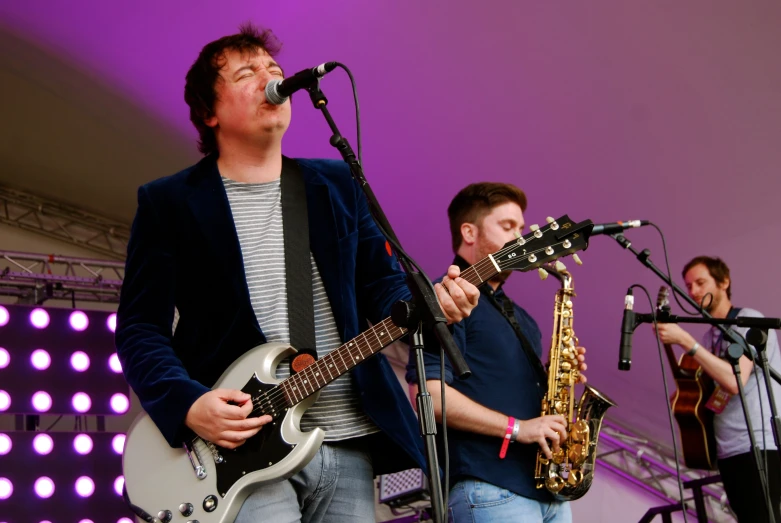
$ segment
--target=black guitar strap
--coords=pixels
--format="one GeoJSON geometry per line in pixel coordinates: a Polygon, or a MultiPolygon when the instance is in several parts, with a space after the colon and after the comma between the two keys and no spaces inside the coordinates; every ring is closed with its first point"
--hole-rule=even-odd
{"type": "Polygon", "coordinates": [[[290,342],[292,346],[300,351],[305,350],[316,358],[312,277],[312,268],[310,260],[308,214],[305,186],[298,162],[283,156],[281,179],[281,202],[283,222],[283,236],[285,256],[285,274],[287,294],[290,342]]]}
{"type": "Polygon", "coordinates": [[[500,312],[510,324],[521,344],[529,362],[540,380],[540,384],[547,383],[548,377],[540,358],[535,353],[530,343],[523,333],[521,328],[516,318],[513,304],[509,297],[505,297],[500,304],[499,300],[491,289],[487,293],[490,301],[500,312]]]}

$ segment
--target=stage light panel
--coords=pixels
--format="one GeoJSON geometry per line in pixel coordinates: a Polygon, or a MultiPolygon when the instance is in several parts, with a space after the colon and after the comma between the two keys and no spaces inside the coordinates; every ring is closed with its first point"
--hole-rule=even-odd
{"type": "Polygon", "coordinates": [[[120,442],[124,442],[124,434],[101,432],[80,433],[58,432],[14,432],[0,433],[0,451],[7,449],[5,453],[0,452],[0,523],[26,523],[30,522],[77,523],[81,521],[108,522],[132,521],[133,515],[122,498],[121,454],[117,453],[115,447],[120,442]],[[48,452],[40,453],[43,447],[48,448],[48,452]]]}
{"type": "Polygon", "coordinates": [[[114,333],[116,326],[116,314],[108,311],[87,311],[15,305],[4,305],[0,311],[0,412],[19,414],[58,414],[121,415],[129,410],[129,402],[125,405],[123,398],[130,398],[129,388],[123,376],[121,366],[115,350],[114,333]]]}

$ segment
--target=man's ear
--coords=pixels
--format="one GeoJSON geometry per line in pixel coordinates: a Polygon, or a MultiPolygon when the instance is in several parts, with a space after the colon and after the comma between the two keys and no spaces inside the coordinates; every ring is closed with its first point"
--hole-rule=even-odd
{"type": "Polygon", "coordinates": [[[729,288],[731,281],[729,277],[725,277],[724,281],[718,284],[718,287],[722,290],[727,291],[725,290],[729,288]]]}
{"type": "Polygon", "coordinates": [[[216,115],[212,115],[212,116],[203,120],[205,125],[209,127],[215,128],[218,124],[218,121],[216,115]]]}
{"type": "Polygon", "coordinates": [[[478,229],[476,225],[471,223],[463,223],[460,228],[462,239],[462,243],[470,246],[474,244],[476,240],[478,229]]]}

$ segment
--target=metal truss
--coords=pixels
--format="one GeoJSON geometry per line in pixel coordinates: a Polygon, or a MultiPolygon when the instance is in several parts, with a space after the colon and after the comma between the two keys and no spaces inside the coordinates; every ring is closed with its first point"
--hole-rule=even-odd
{"type": "Polygon", "coordinates": [[[114,259],[124,260],[130,233],[129,225],[99,215],[87,212],[76,207],[51,200],[23,191],[11,188],[0,184],[0,222],[29,231],[70,243],[114,259]]]}
{"type": "MultiPolygon", "coordinates": [[[[656,495],[666,502],[659,505],[676,503],[680,502],[676,464],[670,450],[646,438],[635,435],[625,428],[609,420],[605,420],[600,433],[596,466],[610,470],[625,479],[656,495]]],[[[717,482],[702,487],[703,499],[708,521],[719,523],[733,523],[737,520],[728,506],[725,492],[721,483],[717,482]]],[[[689,469],[680,465],[680,479],[683,484],[688,481],[704,479],[718,472],[689,469]]],[[[689,520],[696,522],[692,489],[684,489],[684,499],[690,515],[689,520]]]]}
{"type": "Polygon", "coordinates": [[[100,260],[52,255],[33,254],[9,251],[0,251],[0,259],[3,263],[0,267],[0,295],[17,296],[20,303],[33,304],[40,304],[49,299],[115,303],[119,301],[119,296],[124,274],[124,263],[119,261],[100,260]]]}

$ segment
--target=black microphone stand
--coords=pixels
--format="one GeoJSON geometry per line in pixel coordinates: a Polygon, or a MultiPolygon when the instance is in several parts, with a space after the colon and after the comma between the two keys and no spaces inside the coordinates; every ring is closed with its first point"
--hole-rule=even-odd
{"type": "Polygon", "coordinates": [[[409,329],[411,337],[411,343],[416,353],[416,363],[418,383],[418,412],[421,434],[424,440],[433,515],[433,522],[444,523],[443,495],[435,442],[436,428],[432,401],[427,389],[425,369],[423,363],[423,327],[432,327],[442,348],[450,360],[456,375],[463,379],[471,374],[446,325],[446,319],[439,305],[431,282],[421,273],[413,270],[414,262],[400,246],[399,241],[365,177],[360,163],[348,142],[340,133],[326,106],[328,102],[317,80],[307,89],[315,108],[322,112],[332,132],[330,144],[337,149],[350,168],[353,177],[365,194],[373,218],[389,242],[393,245],[400,263],[407,275],[407,283],[413,296],[413,303],[399,302],[394,305],[392,319],[397,326],[409,329]]]}
{"type": "Polygon", "coordinates": [[[732,319],[714,318],[691,298],[650,260],[650,249],[645,249],[640,252],[631,247],[631,242],[621,234],[609,235],[618,242],[621,247],[632,252],[641,263],[650,269],[702,315],[702,319],[676,316],[663,312],[659,315],[649,314],[635,314],[635,327],[641,323],[650,323],[656,321],[660,323],[694,323],[715,325],[722,333],[725,338],[732,341],[727,352],[737,384],[748,432],[753,457],[771,523],[775,522],[775,515],[767,488],[767,477],[752,428],[740,371],[739,358],[745,355],[762,369],[771,410],[771,424],[777,448],[781,448],[779,441],[781,426],[774,400],[771,377],[781,384],[781,376],[768,363],[764,345],[766,341],[768,328],[781,329],[781,318],[759,318],[743,317],[732,319]],[[761,347],[755,347],[760,354],[759,362],[754,358],[746,341],[738,337],[733,329],[725,329],[724,325],[733,325],[751,328],[748,337],[755,337],[751,330],[760,329],[760,340],[764,333],[764,340],[761,347]]]}

